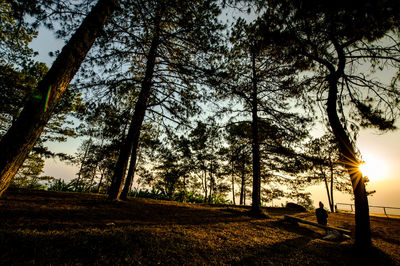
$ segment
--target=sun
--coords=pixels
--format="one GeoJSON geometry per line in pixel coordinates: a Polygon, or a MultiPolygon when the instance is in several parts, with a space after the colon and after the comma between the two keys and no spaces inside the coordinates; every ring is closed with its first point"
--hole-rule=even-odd
{"type": "Polygon", "coordinates": [[[359,170],[361,171],[364,176],[368,177],[371,181],[374,180],[379,180],[384,179],[386,178],[387,170],[387,165],[384,160],[383,160],[376,156],[368,154],[363,154],[363,157],[364,163],[359,166],[359,170]]]}

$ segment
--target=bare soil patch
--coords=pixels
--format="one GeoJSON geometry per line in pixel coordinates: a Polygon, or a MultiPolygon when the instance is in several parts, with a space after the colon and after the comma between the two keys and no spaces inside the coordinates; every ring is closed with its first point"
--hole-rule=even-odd
{"type": "MultiPolygon", "coordinates": [[[[367,251],[359,251],[353,248],[352,241],[333,242],[323,240],[324,231],[311,226],[298,226],[282,223],[281,218],[286,214],[293,214],[306,219],[315,220],[314,214],[308,212],[298,213],[282,208],[270,208],[264,209],[269,218],[249,217],[247,208],[227,206],[213,206],[134,198],[124,202],[108,202],[104,195],[20,190],[8,190],[0,201],[0,264],[9,265],[39,264],[44,265],[82,265],[91,264],[111,265],[166,264],[170,265],[193,264],[288,265],[322,264],[328,265],[400,265],[400,220],[380,217],[371,217],[374,248],[367,251]]],[[[329,223],[334,226],[354,230],[354,216],[345,212],[329,215],[329,223]]]]}

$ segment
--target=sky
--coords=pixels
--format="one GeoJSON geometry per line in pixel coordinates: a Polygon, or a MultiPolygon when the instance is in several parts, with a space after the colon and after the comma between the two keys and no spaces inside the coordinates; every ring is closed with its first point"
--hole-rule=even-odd
{"type": "MultiPolygon", "coordinates": [[[[358,138],[357,145],[362,155],[366,165],[368,165],[368,171],[367,175],[370,180],[367,185],[367,190],[370,191],[376,190],[376,193],[369,197],[369,205],[376,206],[400,207],[400,130],[383,134],[379,134],[374,130],[369,129],[367,130],[361,130],[360,134],[358,138]]],[[[327,205],[328,201],[324,188],[318,187],[313,187],[308,190],[313,194],[314,205],[317,206],[319,199],[327,205]]],[[[340,193],[335,193],[335,199],[336,203],[353,203],[351,195],[340,193]]],[[[371,208],[371,212],[382,213],[383,208],[371,208]]],[[[399,210],[388,210],[395,214],[400,214],[399,210]]]]}
{"type": "MultiPolygon", "coordinates": [[[[363,157],[370,181],[367,186],[367,190],[376,190],[376,193],[369,197],[369,204],[373,206],[377,206],[400,207],[400,130],[393,131],[383,134],[371,129],[362,129],[357,140],[357,145],[363,157]]],[[[31,43],[30,47],[39,52],[38,61],[44,62],[50,67],[54,59],[47,54],[61,48],[66,43],[62,40],[56,39],[52,33],[44,28],[40,28],[38,38],[31,43]]],[[[48,159],[45,164],[44,175],[55,176],[53,177],[69,180],[75,177],[79,166],[66,164],[61,162],[56,159],[48,159]]],[[[50,143],[49,146],[52,151],[57,152],[64,152],[70,154],[74,154],[79,146],[81,139],[70,139],[65,143],[50,143]]],[[[315,208],[320,200],[328,207],[328,202],[324,186],[313,186],[306,190],[312,193],[312,198],[315,208]]],[[[335,201],[338,203],[353,203],[351,195],[335,192],[335,201]]],[[[371,212],[381,213],[383,209],[375,208],[371,208],[371,212]]],[[[395,212],[400,215],[400,210],[395,212]]],[[[400,128],[400,122],[396,125],[400,128]]]]}

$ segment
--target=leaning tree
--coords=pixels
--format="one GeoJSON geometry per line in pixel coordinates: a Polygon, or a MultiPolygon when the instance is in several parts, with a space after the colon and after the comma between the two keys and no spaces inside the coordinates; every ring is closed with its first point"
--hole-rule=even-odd
{"type": "Polygon", "coordinates": [[[308,92],[315,92],[317,99],[325,104],[328,121],[339,147],[342,163],[350,175],[355,200],[356,246],[367,247],[371,245],[369,211],[365,180],[358,168],[361,159],[352,135],[359,126],[374,126],[381,130],[389,130],[394,128],[394,121],[398,114],[400,93],[396,74],[391,84],[384,84],[375,79],[373,73],[390,68],[399,69],[400,55],[400,43],[398,37],[400,7],[396,1],[378,1],[370,0],[362,2],[344,1],[313,1],[291,0],[283,2],[272,0],[270,1],[257,1],[263,9],[264,14],[259,18],[259,33],[267,47],[274,45],[276,49],[276,56],[294,63],[298,71],[302,72],[303,82],[309,87],[308,92]]]}
{"type": "Polygon", "coordinates": [[[2,152],[0,155],[0,196],[5,192],[11,181],[40,136],[44,128],[51,117],[53,112],[64,93],[67,89],[70,82],[78,70],[87,53],[95,40],[101,32],[103,26],[117,5],[118,0],[99,0],[64,47],[58,56],[50,69],[36,87],[37,95],[32,95],[26,102],[22,111],[7,132],[2,138],[0,142],[0,149],[2,152]]]}

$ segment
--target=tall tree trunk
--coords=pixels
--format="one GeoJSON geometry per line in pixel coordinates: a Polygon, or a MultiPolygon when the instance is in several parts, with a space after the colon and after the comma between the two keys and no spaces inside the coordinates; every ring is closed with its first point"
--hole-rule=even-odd
{"type": "Polygon", "coordinates": [[[243,196],[244,194],[243,199],[243,205],[246,205],[246,190],[244,187],[244,191],[243,196]]]}
{"type": "Polygon", "coordinates": [[[251,209],[253,213],[257,214],[261,213],[261,189],[260,166],[260,156],[258,134],[258,109],[257,86],[257,80],[255,60],[255,53],[253,50],[252,55],[252,143],[253,165],[253,180],[252,203],[252,207],[251,209]]]}
{"type": "Polygon", "coordinates": [[[233,205],[236,205],[235,194],[235,187],[234,182],[235,184],[234,171],[234,162],[232,157],[231,167],[232,166],[231,176],[232,188],[232,199],[233,205]]]}
{"type": "Polygon", "coordinates": [[[209,189],[208,202],[211,203],[212,199],[214,185],[213,172],[212,173],[213,169],[212,166],[213,168],[212,160],[210,163],[210,174],[209,174],[210,176],[209,189]]]}
{"type": "Polygon", "coordinates": [[[142,84],[138,99],[135,106],[135,110],[133,115],[125,142],[121,146],[119,156],[115,168],[114,174],[112,178],[112,182],[108,194],[108,199],[113,200],[119,200],[127,167],[130,155],[131,157],[131,163],[136,165],[136,158],[141,128],[147,107],[147,102],[150,95],[152,81],[159,43],[161,12],[159,12],[156,17],[154,22],[154,33],[147,59],[145,76],[142,84]]]}
{"type": "Polygon", "coordinates": [[[134,179],[135,172],[136,168],[137,161],[141,160],[140,159],[140,152],[136,161],[136,153],[132,153],[132,154],[128,171],[126,180],[121,194],[120,197],[121,200],[126,200],[131,189],[134,179]],[[133,157],[134,155],[135,157],[135,158],[133,157]]]}
{"type": "Polygon", "coordinates": [[[118,0],[99,0],[66,45],[64,47],[49,71],[39,83],[36,90],[40,92],[41,99],[30,98],[24,107],[20,115],[0,141],[0,197],[8,187],[11,181],[40,136],[44,128],[51,117],[55,107],[67,88],[70,82],[78,70],[87,53],[97,37],[102,30],[103,26],[117,4],[118,0]]]}
{"type": "Polygon", "coordinates": [[[333,164],[330,157],[330,200],[329,200],[331,212],[333,212],[335,211],[334,206],[333,194],[334,184],[334,169],[333,164]]]}
{"type": "MultiPolygon", "coordinates": [[[[97,174],[97,169],[99,164],[99,160],[97,159],[92,173],[92,177],[89,184],[88,191],[89,192],[91,192],[91,187],[93,186],[95,178],[96,178],[97,174]]],[[[101,150],[103,146],[104,140],[103,136],[102,139],[101,144],[99,150],[101,150]]]]}
{"type": "Polygon", "coordinates": [[[208,198],[207,195],[208,197],[208,190],[207,185],[208,187],[207,180],[207,171],[205,170],[203,171],[204,175],[203,173],[203,178],[202,182],[203,184],[204,198],[204,202],[206,202],[208,198]]]}
{"type": "Polygon", "coordinates": [[[331,206],[332,206],[331,203],[331,198],[328,182],[326,174],[324,170],[323,169],[322,165],[320,165],[320,171],[322,176],[323,174],[325,188],[327,193],[328,201],[331,211],[332,211],[331,206]]]}
{"type": "Polygon", "coordinates": [[[183,183],[184,187],[184,193],[186,199],[188,193],[187,192],[187,177],[185,173],[184,178],[184,185],[183,183]]]}
{"type": "Polygon", "coordinates": [[[92,176],[89,183],[87,190],[87,192],[91,192],[91,189],[93,185],[95,177],[96,177],[97,173],[97,162],[95,166],[96,167],[94,167],[92,172],[92,176]]]}
{"type": "Polygon", "coordinates": [[[329,207],[331,211],[332,212],[333,212],[331,198],[331,194],[328,183],[327,179],[325,176],[324,181],[325,187],[327,192],[328,202],[329,207]]]}
{"type": "Polygon", "coordinates": [[[96,193],[100,193],[101,187],[103,180],[104,175],[104,171],[100,171],[100,180],[97,188],[96,193]]]}
{"type": "Polygon", "coordinates": [[[241,180],[241,184],[240,201],[240,205],[246,204],[243,202],[245,202],[244,200],[245,194],[245,162],[243,158],[242,165],[241,180]]]}
{"type": "Polygon", "coordinates": [[[85,163],[89,149],[92,143],[92,136],[90,136],[89,140],[86,146],[85,153],[84,151],[84,156],[82,160],[78,174],[78,176],[75,185],[75,191],[78,191],[80,180],[81,182],[81,175],[84,163],[85,163]]]}
{"type": "Polygon", "coordinates": [[[356,222],[355,242],[356,246],[362,248],[370,247],[372,245],[371,240],[370,222],[368,200],[363,177],[358,168],[360,162],[357,157],[354,147],[341,123],[337,113],[337,95],[338,91],[337,84],[339,77],[338,73],[331,73],[331,74],[328,78],[329,86],[329,90],[327,106],[327,111],[330,125],[337,141],[339,145],[339,149],[341,154],[341,160],[350,175],[350,179],[352,184],[355,201],[355,224],[356,222]]]}

